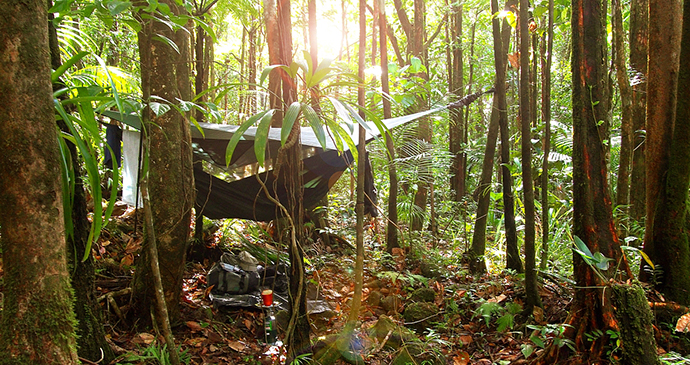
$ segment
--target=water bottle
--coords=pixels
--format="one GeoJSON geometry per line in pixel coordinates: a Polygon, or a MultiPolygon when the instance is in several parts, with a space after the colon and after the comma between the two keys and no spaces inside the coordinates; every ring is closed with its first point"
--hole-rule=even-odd
{"type": "Polygon", "coordinates": [[[265,338],[268,345],[275,345],[277,341],[276,318],[271,307],[267,307],[264,319],[265,338]]]}

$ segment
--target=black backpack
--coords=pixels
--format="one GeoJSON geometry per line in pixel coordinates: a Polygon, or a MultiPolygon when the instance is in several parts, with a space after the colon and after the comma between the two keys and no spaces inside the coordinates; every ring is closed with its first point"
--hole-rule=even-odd
{"type": "Polygon", "coordinates": [[[250,293],[258,289],[259,281],[259,274],[254,271],[245,271],[237,266],[222,262],[217,262],[212,266],[207,275],[207,285],[213,288],[211,293],[220,294],[231,294],[233,295],[250,293]]]}

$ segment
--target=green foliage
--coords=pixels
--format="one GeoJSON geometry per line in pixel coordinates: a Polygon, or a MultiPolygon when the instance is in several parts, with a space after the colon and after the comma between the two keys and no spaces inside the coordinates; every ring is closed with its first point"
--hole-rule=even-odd
{"type": "MultiPolygon", "coordinates": [[[[151,345],[145,348],[138,353],[129,352],[123,355],[118,359],[117,358],[115,364],[120,365],[150,364],[153,365],[171,365],[169,351],[167,351],[167,345],[160,346],[156,345],[151,345]]],[[[178,350],[180,362],[184,364],[191,364],[191,356],[187,350],[180,351],[180,349],[176,349],[177,352],[178,350]]]]}
{"type": "MultiPolygon", "coordinates": [[[[568,346],[572,351],[576,351],[574,342],[571,340],[563,337],[564,331],[570,325],[558,324],[548,324],[543,326],[531,325],[526,326],[534,332],[530,335],[530,341],[539,348],[545,349],[549,342],[553,342],[554,345],[559,347],[568,346]]],[[[525,358],[529,358],[534,351],[534,346],[529,344],[523,344],[521,350],[525,358]]]]}
{"type": "Polygon", "coordinates": [[[496,318],[497,331],[502,332],[513,328],[514,324],[514,317],[522,310],[522,306],[520,304],[511,302],[507,303],[504,307],[498,303],[491,301],[486,301],[480,305],[475,312],[475,316],[481,316],[484,320],[486,325],[488,326],[492,318],[496,318]]]}

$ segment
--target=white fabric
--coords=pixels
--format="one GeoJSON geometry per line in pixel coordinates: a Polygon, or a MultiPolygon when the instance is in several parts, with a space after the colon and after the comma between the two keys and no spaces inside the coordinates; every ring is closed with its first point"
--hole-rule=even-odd
{"type": "MultiPolygon", "coordinates": [[[[138,167],[139,157],[138,159],[140,134],[138,131],[126,130],[123,130],[123,163],[122,168],[123,180],[122,201],[134,207],[136,203],[136,192],[138,177],[138,167]]],[[[138,208],[143,207],[143,201],[139,193],[138,208]]]]}

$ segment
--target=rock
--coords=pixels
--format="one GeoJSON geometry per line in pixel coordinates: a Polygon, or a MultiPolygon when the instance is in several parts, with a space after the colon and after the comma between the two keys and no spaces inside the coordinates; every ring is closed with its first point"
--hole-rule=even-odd
{"type": "Polygon", "coordinates": [[[431,278],[438,278],[442,277],[443,273],[442,268],[438,264],[426,261],[422,261],[420,265],[420,269],[421,273],[424,277],[431,278]]]}
{"type": "Polygon", "coordinates": [[[366,301],[367,305],[375,307],[381,306],[381,303],[384,298],[384,295],[379,291],[374,291],[370,292],[366,301]]]}
{"type": "Polygon", "coordinates": [[[407,305],[403,314],[406,323],[410,323],[409,327],[413,328],[418,332],[422,332],[427,328],[432,327],[432,322],[437,321],[434,315],[438,313],[439,309],[435,304],[426,302],[418,302],[407,305]]]}
{"type": "Polygon", "coordinates": [[[390,295],[386,297],[381,301],[381,307],[388,313],[398,313],[398,309],[402,303],[402,298],[398,295],[390,295]]]}
{"type": "Polygon", "coordinates": [[[382,343],[387,335],[388,337],[384,346],[385,348],[397,349],[401,346],[406,343],[421,342],[413,332],[406,327],[400,326],[393,322],[389,317],[382,315],[370,331],[370,336],[377,339],[378,343],[382,343]]]}
{"type": "Polygon", "coordinates": [[[430,288],[421,288],[416,290],[411,294],[411,295],[410,299],[414,302],[428,302],[433,303],[435,299],[436,294],[434,290],[430,288]]]}
{"type": "Polygon", "coordinates": [[[419,343],[413,343],[411,344],[407,344],[399,350],[393,361],[392,360],[391,365],[425,364],[432,365],[445,365],[446,363],[445,359],[440,358],[437,354],[431,351],[425,351],[424,347],[419,343]]]}
{"type": "Polygon", "coordinates": [[[341,359],[348,363],[355,365],[364,365],[364,359],[362,354],[370,344],[364,343],[360,337],[356,334],[349,340],[338,334],[332,334],[323,339],[318,341],[312,348],[314,355],[313,357],[316,363],[323,365],[332,364],[341,359]]]}
{"type": "Polygon", "coordinates": [[[364,288],[378,289],[383,287],[383,286],[380,280],[376,279],[374,280],[373,280],[364,284],[364,288]]]}

